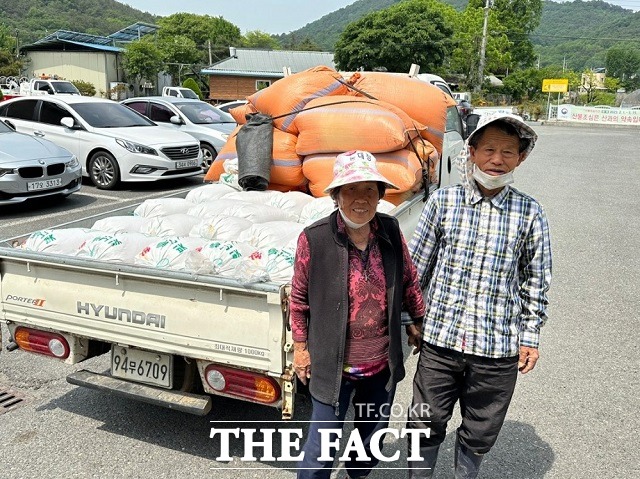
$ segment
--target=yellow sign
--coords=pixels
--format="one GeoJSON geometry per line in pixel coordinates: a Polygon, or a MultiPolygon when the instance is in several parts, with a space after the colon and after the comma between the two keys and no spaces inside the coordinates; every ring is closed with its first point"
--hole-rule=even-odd
{"type": "Polygon", "coordinates": [[[559,93],[563,93],[568,91],[568,79],[543,79],[542,88],[542,92],[559,93]]]}

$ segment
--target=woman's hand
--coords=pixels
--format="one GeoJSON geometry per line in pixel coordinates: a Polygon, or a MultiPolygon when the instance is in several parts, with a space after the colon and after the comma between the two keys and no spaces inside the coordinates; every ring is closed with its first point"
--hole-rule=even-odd
{"type": "Polygon", "coordinates": [[[408,345],[414,347],[412,354],[418,354],[421,348],[422,342],[422,330],[421,325],[412,324],[406,326],[406,332],[408,336],[408,342],[407,340],[408,345]]]}
{"type": "Polygon", "coordinates": [[[294,342],[294,353],[293,364],[295,373],[302,383],[306,385],[308,380],[311,376],[311,368],[310,355],[307,349],[307,342],[294,342]]]}

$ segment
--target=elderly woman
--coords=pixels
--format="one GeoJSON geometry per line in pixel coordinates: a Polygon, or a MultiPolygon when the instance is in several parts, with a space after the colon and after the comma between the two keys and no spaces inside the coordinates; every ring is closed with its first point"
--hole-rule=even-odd
{"type": "Polygon", "coordinates": [[[376,212],[378,202],[384,196],[386,188],[398,188],[378,172],[374,156],[367,152],[355,151],[338,155],[334,167],[334,179],[326,189],[337,204],[338,211],[306,228],[298,240],[291,295],[291,317],[294,345],[294,368],[300,381],[309,384],[313,410],[308,438],[304,447],[304,457],[298,466],[298,478],[329,478],[334,459],[321,461],[321,429],[342,429],[352,395],[354,407],[354,427],[359,432],[370,460],[365,462],[355,460],[355,453],[345,465],[350,478],[366,477],[378,462],[370,452],[370,440],[374,433],[388,425],[389,406],[393,401],[396,385],[404,376],[401,310],[406,310],[404,316],[409,345],[419,347],[421,326],[425,310],[422,295],[406,244],[395,218],[376,212]]]}

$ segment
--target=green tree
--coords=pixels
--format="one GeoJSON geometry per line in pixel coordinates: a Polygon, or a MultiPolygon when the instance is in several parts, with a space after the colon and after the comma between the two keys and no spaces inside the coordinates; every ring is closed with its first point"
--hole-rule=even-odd
{"type": "Polygon", "coordinates": [[[274,37],[268,33],[258,30],[249,31],[245,34],[242,42],[242,46],[249,48],[270,49],[274,50],[278,50],[282,48],[280,42],[274,37]]]}
{"type": "Polygon", "coordinates": [[[15,52],[15,38],[10,33],[9,29],[4,25],[0,25],[0,76],[19,76],[23,67],[23,61],[16,57],[15,52]]]}
{"type": "Polygon", "coordinates": [[[157,24],[161,27],[158,33],[161,39],[183,36],[190,38],[201,52],[201,62],[208,62],[208,52],[209,44],[215,58],[220,59],[228,56],[228,47],[241,44],[242,36],[239,28],[221,17],[214,17],[207,15],[200,15],[189,13],[178,13],[159,19],[157,24]]]}
{"type": "Polygon", "coordinates": [[[201,101],[203,98],[203,96],[202,92],[197,83],[193,78],[188,78],[183,82],[182,86],[185,88],[188,88],[194,91],[198,96],[201,101]]]}
{"type": "Polygon", "coordinates": [[[126,46],[123,58],[123,62],[124,68],[127,73],[129,80],[134,86],[134,91],[137,96],[139,93],[139,87],[141,82],[146,79],[155,83],[158,73],[162,70],[163,62],[162,55],[152,38],[144,37],[142,39],[132,42],[126,46]]]}
{"type": "Polygon", "coordinates": [[[183,35],[178,35],[173,37],[160,37],[156,44],[164,64],[164,70],[175,78],[181,81],[182,64],[193,64],[201,61],[201,53],[198,49],[194,41],[183,35]]]}
{"type": "Polygon", "coordinates": [[[628,89],[634,89],[638,84],[638,76],[640,76],[640,50],[632,44],[619,44],[607,50],[606,61],[607,74],[620,80],[622,86],[628,89]]]}
{"type": "Polygon", "coordinates": [[[355,70],[361,68],[368,70],[384,67],[389,71],[408,71],[412,63],[418,64],[426,71],[436,71],[443,66],[451,52],[454,19],[458,15],[453,8],[436,0],[408,0],[382,10],[371,13],[356,21],[347,25],[335,47],[335,60],[339,68],[345,70],[355,70]]]}

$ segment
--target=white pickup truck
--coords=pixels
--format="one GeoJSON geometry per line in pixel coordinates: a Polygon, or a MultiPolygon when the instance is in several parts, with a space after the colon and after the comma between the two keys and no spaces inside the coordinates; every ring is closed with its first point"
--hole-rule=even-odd
{"type": "Polygon", "coordinates": [[[82,95],[74,84],[69,81],[53,79],[42,79],[34,78],[27,82],[22,82],[20,85],[20,96],[54,95],[82,95]]]}
{"type": "MultiPolygon", "coordinates": [[[[68,376],[69,383],[101,390],[190,413],[204,415],[208,413],[216,396],[224,396],[281,408],[283,419],[290,419],[294,411],[295,376],[292,367],[292,340],[289,322],[289,285],[270,283],[243,284],[238,281],[213,275],[199,275],[29,251],[12,247],[25,241],[26,236],[0,242],[0,320],[8,326],[13,346],[72,364],[106,353],[111,355],[111,374],[81,370],[68,376]]],[[[423,206],[424,192],[420,192],[391,211],[398,219],[406,237],[411,238],[423,206]]],[[[90,228],[99,218],[131,214],[135,206],[60,226],[90,228]]]]}
{"type": "Polygon", "coordinates": [[[180,98],[184,98],[200,100],[198,96],[194,91],[189,88],[181,87],[171,87],[165,86],[162,90],[162,96],[168,97],[169,96],[180,98]]]}

